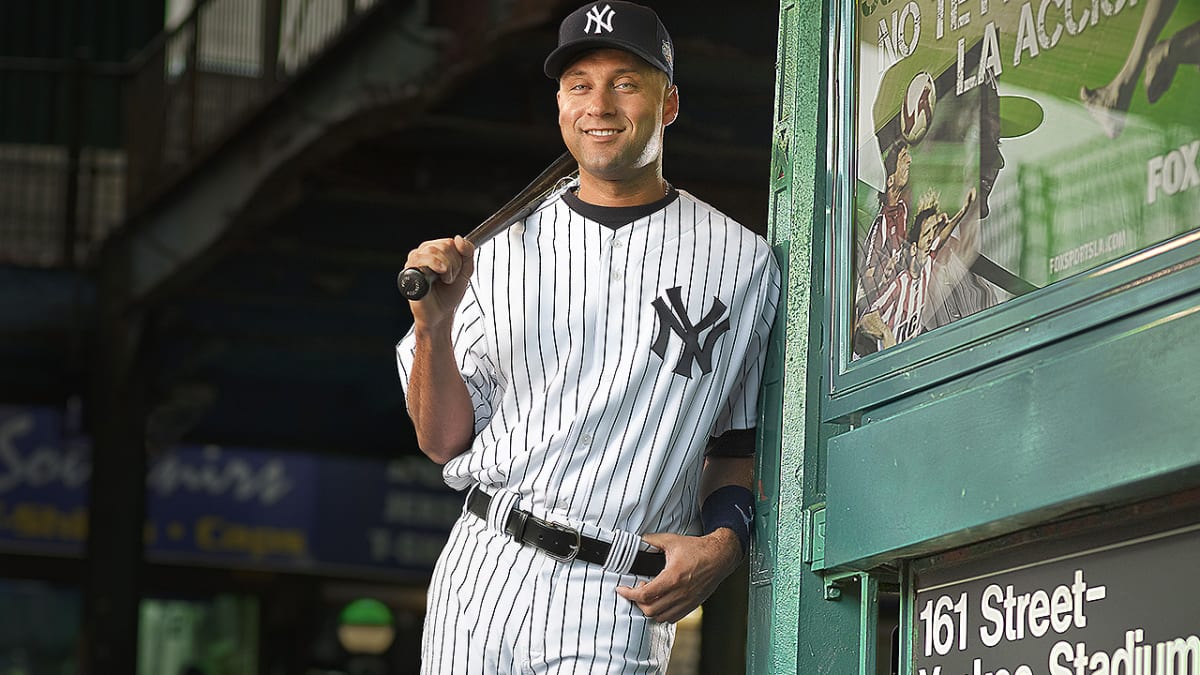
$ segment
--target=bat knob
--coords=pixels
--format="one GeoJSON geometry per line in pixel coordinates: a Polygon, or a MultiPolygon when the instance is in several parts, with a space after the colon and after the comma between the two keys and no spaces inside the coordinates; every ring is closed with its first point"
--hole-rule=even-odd
{"type": "Polygon", "coordinates": [[[432,281],[422,270],[417,268],[406,268],[399,275],[397,281],[398,288],[404,297],[411,301],[419,301],[429,292],[432,281]]]}

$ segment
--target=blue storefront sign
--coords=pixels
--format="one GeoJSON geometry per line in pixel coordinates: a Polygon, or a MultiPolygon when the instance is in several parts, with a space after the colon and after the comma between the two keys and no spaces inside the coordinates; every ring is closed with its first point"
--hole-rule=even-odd
{"type": "MultiPolygon", "coordinates": [[[[461,507],[461,496],[443,485],[437,467],[419,456],[387,461],[255,449],[181,445],[152,458],[147,475],[145,539],[147,559],[154,561],[333,574],[423,574],[429,571],[461,507]]],[[[56,409],[0,406],[0,549],[18,552],[81,556],[86,538],[88,485],[91,469],[91,451],[86,439],[73,432],[66,416],[56,409]]]]}
{"type": "Polygon", "coordinates": [[[43,408],[19,408],[0,406],[0,547],[36,553],[79,555],[86,534],[88,487],[91,469],[90,447],[82,440],[64,433],[64,417],[59,411],[43,408]]]}

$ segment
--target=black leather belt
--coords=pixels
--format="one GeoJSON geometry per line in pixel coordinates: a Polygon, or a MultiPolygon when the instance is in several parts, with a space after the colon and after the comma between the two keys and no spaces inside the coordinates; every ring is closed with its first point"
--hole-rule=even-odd
{"type": "MultiPolygon", "coordinates": [[[[576,559],[595,564],[603,565],[607,559],[611,543],[581,535],[577,530],[538,518],[526,511],[513,508],[505,519],[504,532],[519,542],[527,544],[539,549],[554,559],[566,562],[576,559]]],[[[654,576],[661,572],[665,565],[665,555],[661,553],[638,551],[629,572],[637,575],[654,576]]],[[[492,496],[475,487],[467,496],[467,510],[482,519],[486,520],[492,496]]]]}

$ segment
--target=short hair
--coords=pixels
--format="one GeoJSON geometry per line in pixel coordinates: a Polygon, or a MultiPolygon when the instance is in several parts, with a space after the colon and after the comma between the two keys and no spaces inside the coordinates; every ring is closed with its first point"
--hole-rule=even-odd
{"type": "Polygon", "coordinates": [[[906,240],[912,243],[916,243],[920,239],[921,225],[927,218],[936,216],[940,208],[935,204],[919,211],[910,225],[907,231],[906,240]]]}
{"type": "Polygon", "coordinates": [[[903,139],[896,139],[890,146],[883,160],[885,172],[885,176],[890,176],[895,173],[898,162],[898,155],[901,150],[909,148],[909,143],[903,139]]]}
{"type": "Polygon", "coordinates": [[[921,224],[927,219],[938,214],[940,210],[940,195],[937,189],[931,188],[923,193],[917,205],[918,212],[914,220],[909,226],[906,232],[906,239],[910,242],[916,243],[920,239],[921,224]]]}
{"type": "Polygon", "coordinates": [[[898,162],[899,151],[909,148],[909,143],[901,138],[894,141],[883,154],[883,161],[885,180],[881,190],[878,191],[877,197],[881,205],[887,204],[887,194],[888,188],[886,179],[895,173],[898,162]]]}

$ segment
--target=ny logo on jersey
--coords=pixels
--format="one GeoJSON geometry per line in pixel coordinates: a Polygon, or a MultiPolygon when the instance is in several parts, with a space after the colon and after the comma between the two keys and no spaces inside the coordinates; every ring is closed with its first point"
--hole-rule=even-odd
{"type": "Polygon", "coordinates": [[[665,358],[669,336],[672,331],[683,339],[684,349],[673,372],[691,378],[693,360],[699,366],[703,375],[712,371],[712,354],[717,338],[731,327],[726,307],[716,296],[712,306],[698,323],[692,324],[682,300],[680,287],[674,287],[665,291],[671,306],[660,296],[652,303],[659,317],[659,330],[651,350],[661,358],[665,358]],[[701,346],[700,334],[712,328],[701,346]]]}
{"type": "Polygon", "coordinates": [[[584,30],[585,33],[592,33],[593,24],[595,27],[594,33],[599,35],[602,31],[609,32],[613,31],[612,20],[615,15],[615,11],[607,3],[602,10],[597,3],[587,12],[587,23],[584,30]]]}

